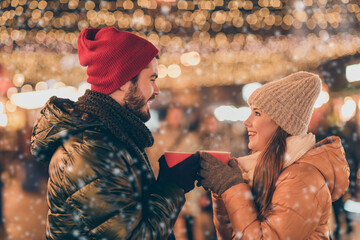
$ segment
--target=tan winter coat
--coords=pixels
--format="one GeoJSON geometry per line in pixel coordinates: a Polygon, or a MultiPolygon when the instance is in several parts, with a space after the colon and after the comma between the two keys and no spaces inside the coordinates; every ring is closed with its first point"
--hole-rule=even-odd
{"type": "Polygon", "coordinates": [[[235,233],[235,239],[290,239],[294,240],[307,239],[329,239],[329,222],[331,211],[331,203],[341,197],[345,192],[349,184],[349,169],[341,142],[338,137],[329,137],[316,144],[308,151],[293,163],[284,169],[277,180],[272,202],[273,209],[269,211],[264,221],[259,221],[249,185],[245,183],[238,184],[225,191],[220,197],[213,194],[214,222],[219,239],[232,239],[235,233]]]}

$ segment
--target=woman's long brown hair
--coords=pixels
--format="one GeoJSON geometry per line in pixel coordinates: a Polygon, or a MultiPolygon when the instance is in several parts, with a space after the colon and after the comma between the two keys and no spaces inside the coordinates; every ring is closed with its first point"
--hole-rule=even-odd
{"type": "Polygon", "coordinates": [[[255,197],[255,201],[258,211],[258,219],[263,220],[267,211],[271,208],[271,202],[276,182],[282,170],[284,162],[286,147],[286,138],[290,135],[279,127],[278,128],[272,137],[267,144],[258,161],[254,171],[253,181],[253,185],[252,189],[255,197]]]}

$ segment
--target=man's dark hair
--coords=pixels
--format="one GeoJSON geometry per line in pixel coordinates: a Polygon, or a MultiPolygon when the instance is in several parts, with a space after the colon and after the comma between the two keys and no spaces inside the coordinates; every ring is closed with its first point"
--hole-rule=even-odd
{"type": "MultiPolygon", "coordinates": [[[[132,84],[136,84],[137,83],[139,74],[137,75],[130,80],[132,83],[132,84]]],[[[159,59],[159,55],[156,55],[156,59],[159,59]]]]}
{"type": "Polygon", "coordinates": [[[137,75],[130,80],[132,83],[132,84],[136,84],[137,83],[139,74],[137,75]]]}

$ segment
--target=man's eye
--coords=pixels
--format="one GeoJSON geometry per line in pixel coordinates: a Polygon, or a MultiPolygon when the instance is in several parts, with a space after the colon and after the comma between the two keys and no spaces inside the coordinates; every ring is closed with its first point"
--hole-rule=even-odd
{"type": "Polygon", "coordinates": [[[256,117],[257,116],[261,116],[261,115],[259,112],[255,112],[256,117]]]}

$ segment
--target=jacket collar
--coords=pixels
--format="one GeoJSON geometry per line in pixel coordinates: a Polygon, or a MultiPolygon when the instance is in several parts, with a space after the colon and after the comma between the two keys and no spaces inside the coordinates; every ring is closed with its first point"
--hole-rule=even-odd
{"type": "MultiPolygon", "coordinates": [[[[298,136],[291,136],[286,139],[286,145],[285,160],[283,168],[285,168],[289,166],[295,162],[299,159],[305,154],[314,146],[315,142],[315,134],[309,133],[304,135],[298,136]]],[[[240,167],[243,171],[243,176],[245,180],[252,184],[253,176],[256,165],[261,152],[256,152],[252,154],[242,157],[237,158],[240,167]]]]}

